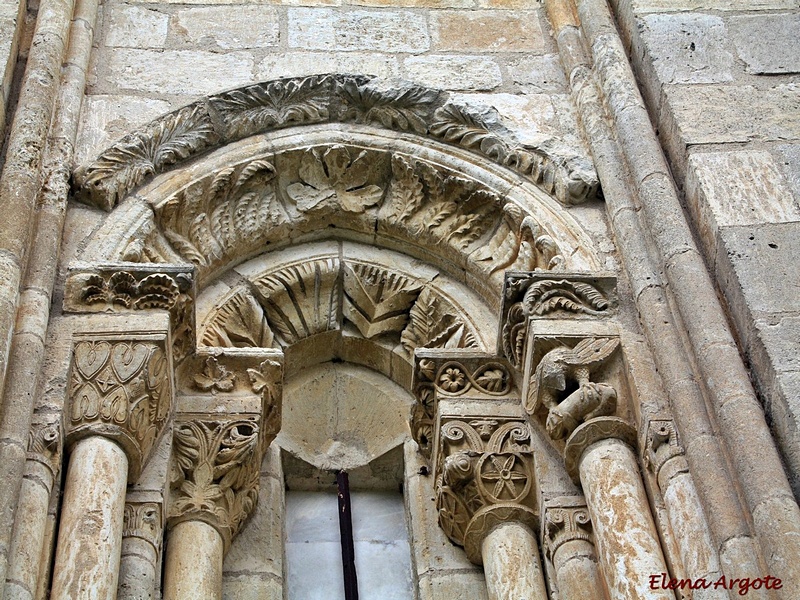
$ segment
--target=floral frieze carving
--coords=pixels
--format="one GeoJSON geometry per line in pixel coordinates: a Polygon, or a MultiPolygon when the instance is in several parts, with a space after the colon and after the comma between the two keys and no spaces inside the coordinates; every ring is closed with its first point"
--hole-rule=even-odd
{"type": "Polygon", "coordinates": [[[285,79],[251,85],[212,96],[163,116],[124,137],[91,161],[75,171],[73,178],[78,198],[109,211],[136,187],[151,177],[220,145],[291,125],[309,125],[325,122],[351,122],[409,133],[457,146],[501,165],[525,177],[565,204],[576,204],[595,197],[599,186],[597,177],[587,158],[520,144],[500,123],[495,112],[484,110],[480,111],[452,102],[448,93],[407,83],[389,87],[370,77],[346,75],[314,75],[309,77],[285,79]]]}
{"type": "Polygon", "coordinates": [[[72,443],[83,437],[99,435],[111,438],[122,446],[129,460],[129,480],[133,482],[137,479],[165,425],[171,410],[172,391],[171,362],[166,347],[166,336],[152,335],[113,337],[83,334],[75,336],[69,385],[69,406],[66,412],[66,427],[67,441],[72,443]]]}
{"type": "Polygon", "coordinates": [[[83,313],[159,310],[168,311],[170,315],[173,354],[178,361],[193,351],[195,342],[194,307],[195,286],[193,268],[180,265],[154,265],[129,263],[93,265],[79,263],[70,265],[65,285],[64,311],[83,313]]]}
{"type": "Polygon", "coordinates": [[[491,528],[503,521],[516,520],[533,525],[535,488],[529,425],[523,421],[490,415],[477,415],[459,419],[442,415],[438,439],[436,467],[436,501],[440,526],[451,541],[464,547],[471,561],[481,564],[481,542],[491,528]]]}
{"type": "Polygon", "coordinates": [[[434,436],[435,404],[437,397],[451,398],[498,399],[519,398],[513,371],[508,363],[501,359],[470,350],[451,350],[419,349],[414,354],[414,367],[412,385],[412,390],[417,401],[412,412],[411,425],[412,435],[424,456],[430,458],[434,436]]]}
{"type": "Polygon", "coordinates": [[[532,318],[603,318],[615,315],[617,306],[616,278],[609,275],[590,275],[577,273],[507,272],[505,278],[498,345],[498,351],[520,369],[524,360],[528,328],[528,320],[532,318]]]}

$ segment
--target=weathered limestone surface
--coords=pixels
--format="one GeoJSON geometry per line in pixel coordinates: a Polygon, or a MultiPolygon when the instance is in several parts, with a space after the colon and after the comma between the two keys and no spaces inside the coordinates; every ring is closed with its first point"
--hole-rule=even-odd
{"type": "Polygon", "coordinates": [[[774,14],[739,16],[730,18],[731,36],[739,56],[747,65],[746,72],[758,75],[770,75],[794,73],[800,72],[800,48],[797,42],[797,32],[800,27],[800,15],[788,13],[774,14]]]}

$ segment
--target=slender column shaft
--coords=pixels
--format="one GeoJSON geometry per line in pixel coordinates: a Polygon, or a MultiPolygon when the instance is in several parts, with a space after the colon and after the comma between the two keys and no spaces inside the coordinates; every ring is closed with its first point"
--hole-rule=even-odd
{"type": "Polygon", "coordinates": [[[117,600],[150,600],[154,597],[156,577],[156,566],[158,558],[158,553],[151,543],[137,537],[127,537],[123,539],[119,575],[119,585],[117,600]]]}
{"type": "Polygon", "coordinates": [[[597,558],[593,544],[585,540],[572,540],[564,543],[557,549],[553,557],[553,563],[560,597],[570,600],[602,600],[607,598],[607,592],[606,585],[598,568],[597,558]]]}
{"type": "Polygon", "coordinates": [[[211,600],[220,599],[222,595],[222,576],[224,545],[222,536],[215,528],[202,521],[185,521],[177,524],[170,531],[167,543],[164,591],[163,600],[211,600]]]}
{"type": "Polygon", "coordinates": [[[53,483],[53,472],[40,461],[29,459],[26,463],[26,470],[21,489],[17,511],[18,517],[15,523],[6,582],[2,598],[6,600],[31,600],[35,597],[40,566],[40,562],[47,524],[47,516],[53,483]]]}
{"type": "Polygon", "coordinates": [[[547,596],[537,542],[531,529],[522,523],[509,522],[497,526],[486,535],[482,543],[482,555],[489,600],[547,600],[547,596]]]}
{"type": "Polygon", "coordinates": [[[579,467],[580,478],[586,498],[593,525],[601,562],[612,600],[676,600],[673,591],[665,589],[650,589],[650,576],[668,571],[650,510],[645,490],[639,474],[639,467],[632,449],[623,441],[612,438],[593,443],[583,453],[579,467]]]}
{"type": "Polygon", "coordinates": [[[78,441],[69,460],[57,545],[51,600],[95,600],[114,599],[116,595],[121,547],[128,460],[124,452],[116,443],[98,435],[78,441]]]}

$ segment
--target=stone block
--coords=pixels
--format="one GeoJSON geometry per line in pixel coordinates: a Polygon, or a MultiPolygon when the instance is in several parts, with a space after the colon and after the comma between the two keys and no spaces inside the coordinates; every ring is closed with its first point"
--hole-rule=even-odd
{"type": "Polygon", "coordinates": [[[800,139],[800,87],[789,84],[761,90],[752,86],[712,86],[670,85],[665,87],[665,102],[662,111],[661,136],[675,137],[667,143],[685,145],[737,142],[747,142],[753,140],[791,140],[800,139]]]}
{"type": "Polygon", "coordinates": [[[759,74],[783,74],[800,72],[800,44],[797,39],[800,34],[800,14],[764,14],[760,15],[738,16],[729,18],[729,26],[733,42],[739,56],[747,65],[746,69],[748,73],[759,74]]]}
{"type": "Polygon", "coordinates": [[[107,55],[108,83],[118,90],[127,90],[163,94],[204,95],[253,82],[254,58],[249,52],[240,51],[223,54],[201,51],[169,51],[159,52],[150,50],[116,49],[107,55]]]}
{"type": "Polygon", "coordinates": [[[395,57],[382,54],[362,52],[342,53],[312,52],[287,52],[278,54],[269,54],[257,65],[256,79],[261,81],[292,76],[301,76],[322,73],[344,73],[367,74],[389,79],[399,77],[399,63],[395,57]]]}
{"type": "MultiPolygon", "coordinates": [[[[762,318],[755,321],[756,334],[765,348],[770,364],[753,364],[754,368],[761,370],[770,367],[780,372],[800,371],[800,317],[794,316],[786,316],[781,318],[776,315],[768,318],[762,318]]],[[[800,278],[795,278],[795,289],[800,278]]]]}
{"type": "Polygon", "coordinates": [[[800,254],[800,222],[721,228],[716,264],[716,271],[722,288],[726,291],[729,306],[736,322],[741,326],[760,314],[787,312],[796,312],[798,307],[797,292],[800,287],[800,271],[797,267],[797,258],[800,254]]]}
{"type": "Polygon", "coordinates": [[[567,84],[559,58],[557,54],[549,54],[542,56],[527,56],[513,60],[508,63],[508,74],[515,85],[519,86],[520,90],[526,93],[566,92],[567,84]]]}
{"type": "Polygon", "coordinates": [[[169,20],[169,15],[153,10],[134,5],[120,4],[107,5],[105,13],[105,23],[104,28],[106,32],[104,43],[108,46],[144,48],[163,48],[166,40],[169,20]]]}
{"type": "Polygon", "coordinates": [[[358,6],[373,7],[403,7],[426,8],[442,9],[453,8],[474,8],[474,0],[349,0],[347,4],[358,6]]]}
{"type": "Polygon", "coordinates": [[[222,600],[283,600],[284,596],[282,582],[271,578],[262,576],[258,574],[238,574],[234,575],[223,575],[223,581],[222,600]]]}
{"type": "Polygon", "coordinates": [[[723,21],[720,17],[702,14],[654,14],[642,18],[641,37],[653,66],[657,80],[661,84],[719,83],[732,80],[733,55],[728,49],[727,32],[723,21]]]}
{"type": "Polygon", "coordinates": [[[539,14],[534,11],[499,12],[495,11],[443,11],[431,15],[433,48],[441,51],[482,52],[513,52],[542,53],[549,44],[546,40],[539,21],[539,14]]]}
{"type": "Polygon", "coordinates": [[[363,50],[389,52],[406,52],[417,53],[427,51],[431,46],[424,14],[408,11],[351,10],[344,12],[337,12],[327,9],[315,9],[297,8],[288,10],[288,47],[310,50],[337,51],[363,50]]]}
{"type": "Polygon", "coordinates": [[[768,223],[781,223],[800,220],[800,210],[771,155],[765,151],[736,151],[729,152],[695,153],[690,156],[686,184],[686,197],[696,221],[696,225],[709,256],[713,256],[715,244],[720,228],[768,223]]]}
{"type": "Polygon", "coordinates": [[[407,79],[423,85],[450,90],[466,90],[481,91],[494,89],[502,85],[502,73],[500,67],[493,59],[481,56],[439,55],[427,55],[407,58],[403,64],[407,79]]]}
{"type": "Polygon", "coordinates": [[[800,144],[785,144],[777,147],[778,155],[778,160],[784,174],[794,194],[796,202],[800,203],[800,144]]]}
{"type": "Polygon", "coordinates": [[[255,6],[242,6],[232,10],[227,7],[215,7],[189,8],[176,13],[171,23],[171,32],[179,45],[200,45],[224,49],[263,48],[277,45],[279,38],[279,20],[277,10],[253,5],[255,6]]]}
{"type": "Polygon", "coordinates": [[[160,100],[128,96],[94,95],[85,97],[83,104],[76,147],[76,163],[81,164],[101,151],[130,131],[169,111],[170,104],[160,100]]]}
{"type": "Polygon", "coordinates": [[[797,8],[796,0],[633,0],[634,10],[639,14],[657,12],[679,12],[699,10],[730,11],[749,11],[775,9],[786,9],[797,8]]]}

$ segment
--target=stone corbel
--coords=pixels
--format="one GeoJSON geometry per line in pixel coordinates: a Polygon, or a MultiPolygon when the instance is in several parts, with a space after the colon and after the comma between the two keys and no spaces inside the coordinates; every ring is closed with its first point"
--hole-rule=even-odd
{"type": "Polygon", "coordinates": [[[194,267],[185,265],[134,263],[105,263],[99,264],[75,263],[69,266],[66,279],[63,306],[65,312],[76,313],[112,313],[151,310],[161,310],[169,313],[171,322],[172,350],[176,363],[190,354],[195,348],[195,313],[194,309],[195,287],[194,267]]]}
{"type": "MultiPolygon", "coordinates": [[[[517,272],[510,271],[505,273],[498,337],[498,355],[507,358],[516,369],[522,369],[527,350],[528,324],[529,320],[567,317],[571,319],[604,319],[616,315],[618,304],[616,286],[616,277],[610,274],[562,273],[553,273],[545,271],[517,272]]],[[[537,240],[537,246],[546,246],[546,240],[537,240]]]]}
{"type": "Polygon", "coordinates": [[[173,456],[168,521],[171,528],[186,520],[206,522],[220,533],[226,550],[257,503],[260,466],[265,451],[279,431],[283,367],[283,355],[279,350],[256,349],[206,349],[181,369],[183,391],[179,399],[173,434],[173,456]]]}
{"type": "Polygon", "coordinates": [[[412,435],[424,456],[431,458],[435,434],[434,425],[436,411],[435,402],[436,397],[443,398],[510,400],[519,397],[514,371],[506,360],[468,349],[451,350],[418,348],[415,352],[412,389],[417,401],[413,409],[411,423],[412,435]]]}
{"type": "Polygon", "coordinates": [[[128,459],[128,480],[131,484],[137,480],[168,420],[172,409],[173,387],[171,341],[167,315],[139,315],[113,316],[97,315],[88,319],[82,330],[74,333],[69,382],[69,400],[65,415],[66,442],[71,445],[87,437],[100,436],[113,440],[123,449],[128,459]]]}

